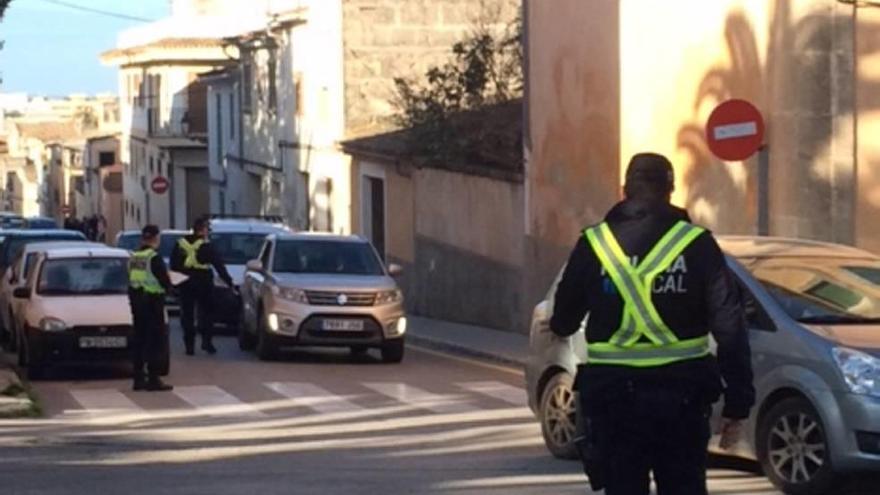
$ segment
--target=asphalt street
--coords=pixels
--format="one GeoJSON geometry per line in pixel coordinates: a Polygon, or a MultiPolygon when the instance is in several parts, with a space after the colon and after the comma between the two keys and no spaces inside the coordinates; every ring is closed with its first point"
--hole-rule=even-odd
{"type": "MultiPolygon", "coordinates": [[[[7,494],[306,494],[580,494],[589,493],[578,464],[554,459],[543,448],[538,424],[527,407],[520,371],[410,347],[402,365],[383,365],[375,354],[356,358],[345,351],[317,350],[293,352],[274,362],[260,362],[251,354],[239,350],[234,338],[219,338],[219,354],[185,357],[175,329],[172,372],[168,379],[177,388],[165,393],[132,392],[123,369],[61,369],[34,385],[45,415],[43,419],[0,420],[0,493],[7,494]]],[[[712,494],[755,495],[776,493],[764,478],[744,470],[714,469],[709,473],[712,494]]]]}

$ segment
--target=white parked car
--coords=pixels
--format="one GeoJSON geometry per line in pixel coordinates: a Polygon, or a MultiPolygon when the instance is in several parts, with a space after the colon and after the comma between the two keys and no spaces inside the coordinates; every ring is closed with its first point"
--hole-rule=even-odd
{"type": "MultiPolygon", "coordinates": [[[[90,364],[129,361],[132,332],[132,320],[128,297],[128,252],[122,249],[103,247],[69,247],[48,250],[39,254],[25,285],[14,290],[14,297],[24,300],[17,322],[19,349],[19,365],[27,369],[28,377],[38,378],[49,366],[59,364],[90,364]]],[[[166,347],[161,373],[168,374],[169,354],[166,347]]]]}
{"type": "Polygon", "coordinates": [[[23,301],[13,297],[14,289],[24,286],[38,254],[49,249],[72,247],[103,247],[103,244],[77,240],[70,241],[56,241],[38,242],[25,245],[13,260],[0,281],[0,323],[7,334],[5,341],[8,349],[12,352],[17,352],[17,340],[18,332],[14,329],[15,316],[22,305],[23,301]]]}

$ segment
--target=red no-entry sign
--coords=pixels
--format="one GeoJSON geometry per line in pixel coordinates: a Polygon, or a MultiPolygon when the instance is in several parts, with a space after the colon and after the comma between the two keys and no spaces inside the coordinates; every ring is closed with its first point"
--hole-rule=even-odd
{"type": "Polygon", "coordinates": [[[721,104],[712,112],[706,126],[706,138],[710,151],[719,158],[726,161],[739,161],[747,159],[760,149],[763,143],[765,129],[762,115],[756,107],[747,101],[736,99],[732,99],[721,104]]]}
{"type": "Polygon", "coordinates": [[[164,194],[169,188],[170,184],[167,178],[160,176],[155,178],[151,182],[151,188],[154,193],[159,194],[164,194]]]}

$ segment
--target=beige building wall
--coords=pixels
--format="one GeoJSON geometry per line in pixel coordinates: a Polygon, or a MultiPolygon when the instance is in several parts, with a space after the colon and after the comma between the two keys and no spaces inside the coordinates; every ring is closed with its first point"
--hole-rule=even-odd
{"type": "Polygon", "coordinates": [[[856,240],[857,244],[876,253],[880,253],[880,229],[877,222],[880,217],[880,142],[877,138],[880,134],[880,9],[866,9],[857,10],[857,36],[856,41],[857,63],[856,99],[857,117],[857,178],[858,190],[856,208],[856,240]]]}

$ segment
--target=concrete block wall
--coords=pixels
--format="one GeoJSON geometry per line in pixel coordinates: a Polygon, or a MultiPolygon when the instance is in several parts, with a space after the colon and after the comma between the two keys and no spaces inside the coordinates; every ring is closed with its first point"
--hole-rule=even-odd
{"type": "Polygon", "coordinates": [[[388,128],[393,110],[393,78],[398,77],[421,77],[430,67],[444,63],[450,59],[452,45],[474,30],[480,22],[491,24],[495,28],[502,29],[518,15],[520,0],[343,0],[343,31],[346,133],[347,137],[364,135],[388,128]]]}

